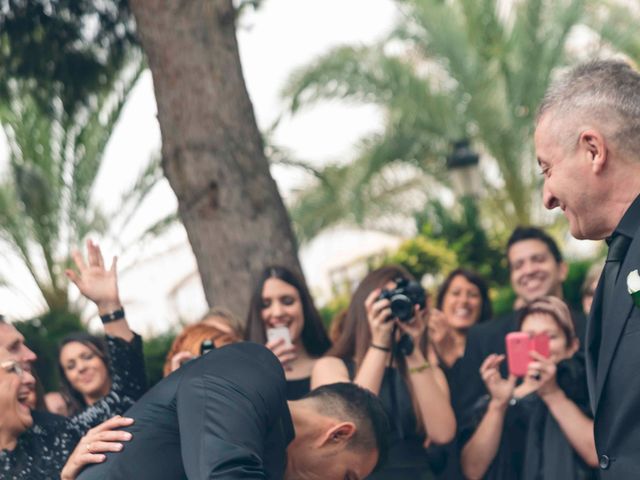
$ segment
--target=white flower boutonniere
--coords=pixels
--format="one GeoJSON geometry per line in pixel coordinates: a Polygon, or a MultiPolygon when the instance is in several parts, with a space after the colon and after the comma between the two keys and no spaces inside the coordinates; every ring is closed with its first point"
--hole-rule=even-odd
{"type": "Polygon", "coordinates": [[[640,275],[637,269],[630,272],[627,277],[627,283],[628,291],[632,298],[636,307],[640,307],[640,275]]]}

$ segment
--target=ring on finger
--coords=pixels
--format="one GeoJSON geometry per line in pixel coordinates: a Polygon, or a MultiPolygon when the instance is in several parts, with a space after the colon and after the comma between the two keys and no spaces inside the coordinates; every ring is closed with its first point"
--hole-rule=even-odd
{"type": "Polygon", "coordinates": [[[91,447],[91,443],[87,443],[89,444],[86,444],[86,448],[89,453],[92,453],[91,447]]]}

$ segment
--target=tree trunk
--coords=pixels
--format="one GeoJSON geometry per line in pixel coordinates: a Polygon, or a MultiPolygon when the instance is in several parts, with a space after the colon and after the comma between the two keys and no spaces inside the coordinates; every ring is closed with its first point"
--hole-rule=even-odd
{"type": "Polygon", "coordinates": [[[235,31],[235,11],[231,0],[129,0],[137,22],[138,33],[152,71],[162,138],[163,169],[178,199],[180,217],[185,227],[196,258],[207,300],[210,305],[224,305],[238,314],[246,313],[254,277],[267,265],[277,263],[300,271],[295,242],[287,213],[270,172],[251,104],[243,79],[235,31]]]}

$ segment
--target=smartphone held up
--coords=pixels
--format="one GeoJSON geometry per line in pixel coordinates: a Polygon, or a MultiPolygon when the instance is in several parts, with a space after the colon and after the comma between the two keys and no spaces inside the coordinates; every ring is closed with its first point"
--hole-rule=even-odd
{"type": "Polygon", "coordinates": [[[284,346],[292,346],[292,342],[290,332],[287,326],[278,326],[278,327],[268,328],[266,331],[267,337],[267,341],[272,342],[279,339],[284,339],[284,346]]]}
{"type": "Polygon", "coordinates": [[[549,337],[545,333],[532,336],[524,332],[514,332],[507,334],[506,339],[506,343],[507,363],[510,374],[518,377],[522,377],[526,376],[529,363],[532,361],[530,352],[534,351],[543,356],[548,358],[550,354],[549,345],[549,337]]]}

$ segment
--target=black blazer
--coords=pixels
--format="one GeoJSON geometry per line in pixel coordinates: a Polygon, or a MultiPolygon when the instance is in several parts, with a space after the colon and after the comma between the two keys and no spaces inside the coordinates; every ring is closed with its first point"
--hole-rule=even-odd
{"type": "Polygon", "coordinates": [[[116,479],[156,480],[191,479],[282,479],[286,468],[286,447],[295,435],[286,400],[286,382],[281,364],[273,354],[263,346],[249,342],[225,346],[187,364],[160,382],[123,415],[135,418],[135,423],[126,429],[133,434],[133,439],[126,443],[122,452],[107,455],[105,463],[87,468],[77,480],[116,479]]]}
{"type": "Polygon", "coordinates": [[[640,474],[640,309],[635,307],[626,285],[627,274],[640,267],[640,235],[637,231],[628,250],[614,287],[612,300],[607,302],[606,311],[602,311],[602,300],[604,285],[602,278],[597,287],[588,324],[586,340],[586,366],[591,406],[594,413],[594,423],[596,446],[600,459],[601,479],[626,479],[637,478],[640,474]],[[598,336],[602,330],[602,338],[598,343],[598,336]]]}

